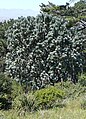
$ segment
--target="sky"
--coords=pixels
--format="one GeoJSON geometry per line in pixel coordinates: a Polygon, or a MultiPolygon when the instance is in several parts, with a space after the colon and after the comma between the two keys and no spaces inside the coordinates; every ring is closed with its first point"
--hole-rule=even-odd
{"type": "MultiPolygon", "coordinates": [[[[48,1],[51,1],[50,2],[55,4],[56,5],[65,5],[67,1],[68,3],[69,1],[70,0],[0,0],[0,21],[9,20],[7,19],[13,18],[14,18],[14,19],[19,17],[22,16],[26,17],[29,16],[38,16],[36,15],[40,13],[40,9],[39,4],[40,6],[42,2],[43,3],[47,5],[48,3],[48,1]]],[[[80,0],[76,0],[74,1],[78,1],[80,0]]]]}
{"type": "Polygon", "coordinates": [[[47,4],[48,2],[49,1],[56,4],[56,5],[60,5],[58,4],[62,5],[66,3],[67,2],[69,2],[69,0],[0,0],[0,9],[29,9],[37,11],[39,11],[40,7],[38,6],[42,3],[47,4]]]}

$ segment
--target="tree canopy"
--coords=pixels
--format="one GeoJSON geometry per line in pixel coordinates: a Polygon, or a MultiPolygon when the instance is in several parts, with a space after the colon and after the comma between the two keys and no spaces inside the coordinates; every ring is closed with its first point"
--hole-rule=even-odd
{"type": "Polygon", "coordinates": [[[7,44],[9,52],[7,53],[6,58],[6,72],[12,77],[19,81],[21,84],[24,83],[27,85],[32,85],[32,87],[40,88],[48,84],[54,83],[62,80],[66,80],[70,77],[73,82],[75,83],[78,81],[77,77],[78,73],[83,71],[84,60],[83,49],[84,51],[85,36],[82,31],[83,30],[78,30],[82,27],[76,26],[69,29],[67,28],[67,24],[68,22],[64,19],[60,17],[45,14],[41,14],[36,17],[37,18],[32,17],[28,17],[26,18],[22,17],[17,20],[13,25],[13,26],[8,29],[7,34],[7,38],[8,44],[7,44]]]}

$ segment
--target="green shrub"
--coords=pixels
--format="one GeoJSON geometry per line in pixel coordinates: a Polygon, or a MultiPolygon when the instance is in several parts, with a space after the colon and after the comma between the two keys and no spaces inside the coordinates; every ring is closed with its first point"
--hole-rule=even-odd
{"type": "Polygon", "coordinates": [[[22,111],[20,110],[27,111],[31,112],[36,110],[37,108],[35,101],[35,98],[33,94],[31,92],[28,96],[28,94],[23,94],[18,96],[14,99],[13,103],[12,107],[13,105],[13,109],[15,109],[19,111],[19,110],[22,111]]]}
{"type": "Polygon", "coordinates": [[[73,99],[79,97],[77,96],[81,96],[85,95],[86,91],[86,87],[81,85],[80,83],[74,84],[74,83],[70,81],[65,81],[67,82],[59,83],[55,84],[55,87],[64,91],[65,93],[65,98],[68,98],[73,99]]]}
{"type": "Polygon", "coordinates": [[[0,109],[7,109],[12,107],[12,103],[15,99],[17,97],[21,94],[23,94],[23,92],[24,92],[22,88],[17,81],[14,80],[10,78],[2,73],[0,75],[0,109]]]}
{"type": "Polygon", "coordinates": [[[58,83],[54,86],[57,87],[59,89],[66,91],[65,92],[65,98],[68,98],[73,96],[76,89],[74,88],[76,88],[75,84],[70,81],[67,81],[62,83],[58,83]]]}
{"type": "Polygon", "coordinates": [[[12,89],[12,79],[11,79],[3,74],[2,72],[0,75],[0,109],[6,109],[10,108],[12,99],[11,97],[12,89]]]}
{"type": "Polygon", "coordinates": [[[57,105],[56,102],[58,103],[58,101],[60,101],[64,96],[64,92],[61,90],[59,90],[55,87],[47,87],[49,88],[42,89],[35,92],[34,94],[36,101],[37,104],[39,108],[43,109],[52,108],[50,107],[55,107],[57,105]]]}
{"type": "Polygon", "coordinates": [[[18,96],[24,93],[24,91],[22,87],[18,82],[14,80],[12,83],[12,94],[11,95],[13,100],[18,96]]]}
{"type": "Polygon", "coordinates": [[[65,95],[63,91],[61,90],[59,90],[55,87],[50,86],[50,87],[44,89],[38,90],[32,93],[32,92],[28,94],[22,94],[16,97],[13,102],[13,108],[17,110],[21,110],[28,111],[30,112],[35,111],[39,109],[48,109],[54,107],[58,107],[56,106],[61,107],[65,106],[64,105],[63,103],[62,105],[62,99],[63,99],[65,95]]]}

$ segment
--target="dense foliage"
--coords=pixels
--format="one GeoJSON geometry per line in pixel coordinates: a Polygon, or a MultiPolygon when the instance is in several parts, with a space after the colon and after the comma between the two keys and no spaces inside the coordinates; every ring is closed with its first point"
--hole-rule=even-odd
{"type": "Polygon", "coordinates": [[[0,110],[3,109],[7,109],[12,108],[13,104],[12,103],[14,102],[15,98],[19,96],[24,93],[23,89],[22,88],[18,83],[18,82],[15,81],[2,73],[0,73],[0,110]]]}
{"type": "Polygon", "coordinates": [[[81,17],[79,16],[84,16],[85,18],[86,14],[86,1],[82,0],[79,1],[74,4],[74,7],[73,5],[72,7],[70,2],[65,4],[66,5],[56,5],[50,2],[48,2],[48,5],[46,5],[42,3],[40,6],[40,10],[42,13],[46,13],[55,15],[59,16],[57,15],[63,16],[67,16],[65,17],[69,16],[77,18],[81,17]]]}
{"type": "Polygon", "coordinates": [[[86,21],[86,1],[85,0],[81,0],[77,2],[73,5],[75,6],[71,6],[71,0],[70,2],[65,4],[66,5],[56,5],[50,2],[49,1],[48,5],[46,5],[42,3],[40,6],[40,10],[42,13],[46,13],[51,14],[57,16],[64,16],[69,22],[69,27],[73,26],[76,22],[80,21],[81,19],[86,21]]]}
{"type": "Polygon", "coordinates": [[[5,57],[7,52],[7,48],[6,39],[5,33],[9,26],[11,26],[14,22],[13,18],[12,20],[11,18],[10,20],[2,22],[0,22],[0,72],[4,72],[5,66],[5,57]]]}
{"type": "Polygon", "coordinates": [[[11,100],[12,86],[12,80],[3,74],[0,74],[0,109],[6,109],[10,108],[11,104],[11,100]]]}
{"type": "MultiPolygon", "coordinates": [[[[24,118],[29,118],[25,116],[27,112],[31,112],[36,111],[42,109],[56,108],[56,119],[57,119],[57,110],[59,116],[59,111],[65,110],[67,115],[67,106],[68,107],[68,113],[73,109],[74,114],[71,112],[73,116],[68,115],[65,117],[63,113],[63,119],[68,117],[73,118],[75,114],[74,108],[76,112],[78,109],[80,113],[75,115],[78,115],[80,114],[80,118],[85,118],[85,115],[82,116],[80,112],[86,109],[86,4],[85,0],[80,0],[79,2],[75,3],[75,5],[71,7],[67,2],[66,5],[55,5],[49,2],[49,5],[41,4],[41,13],[36,17],[21,17],[16,20],[12,20],[0,22],[0,118],[24,118]],[[2,109],[10,109],[9,111],[5,111],[1,115],[2,109]],[[9,116],[3,117],[4,113],[8,113],[9,116]],[[58,108],[63,108],[61,109],[58,108]]],[[[45,112],[39,111],[44,119],[45,112]]],[[[29,113],[30,119],[31,117],[30,113],[29,113]]],[[[49,118],[47,115],[45,118],[49,118]]],[[[58,118],[62,117],[62,115],[58,118]]],[[[51,117],[54,118],[54,116],[51,117]]]]}
{"type": "Polygon", "coordinates": [[[72,27],[71,29],[67,29],[66,24],[67,26],[67,21],[66,21],[62,18],[50,15],[45,14],[41,14],[36,17],[37,18],[32,17],[28,17],[26,18],[22,17],[17,20],[13,25],[13,26],[8,29],[7,33],[8,49],[9,51],[6,56],[6,71],[9,75],[17,80],[22,84],[25,84],[27,88],[29,84],[33,89],[35,89],[45,87],[45,85],[57,82],[62,80],[66,80],[70,77],[71,80],[75,83],[78,81],[77,76],[79,72],[83,72],[84,58],[83,52],[84,48],[85,40],[85,36],[82,32],[78,26],[72,27]]]}
{"type": "Polygon", "coordinates": [[[64,91],[61,90],[56,88],[57,87],[49,87],[45,89],[43,89],[36,91],[34,95],[35,95],[35,99],[38,106],[39,107],[41,108],[39,109],[47,109],[51,108],[55,106],[55,107],[59,105],[60,100],[65,97],[64,91]]]}

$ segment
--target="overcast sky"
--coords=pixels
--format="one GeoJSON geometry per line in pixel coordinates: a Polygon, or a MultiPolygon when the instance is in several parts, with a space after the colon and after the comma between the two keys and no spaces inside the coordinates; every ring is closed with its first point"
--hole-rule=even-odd
{"type": "Polygon", "coordinates": [[[0,0],[0,9],[29,9],[37,11],[39,11],[40,7],[38,6],[42,3],[43,3],[47,4],[48,2],[49,1],[56,4],[62,4],[60,5],[67,3],[65,2],[69,2],[69,0],[0,0]]]}

